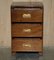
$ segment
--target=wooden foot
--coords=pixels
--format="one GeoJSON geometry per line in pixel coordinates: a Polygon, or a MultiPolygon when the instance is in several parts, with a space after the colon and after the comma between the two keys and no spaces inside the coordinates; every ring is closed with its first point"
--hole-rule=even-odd
{"type": "Polygon", "coordinates": [[[41,52],[39,52],[39,55],[42,56],[44,54],[41,52]]]}
{"type": "Polygon", "coordinates": [[[15,55],[16,53],[17,52],[12,52],[12,55],[15,55]]]}

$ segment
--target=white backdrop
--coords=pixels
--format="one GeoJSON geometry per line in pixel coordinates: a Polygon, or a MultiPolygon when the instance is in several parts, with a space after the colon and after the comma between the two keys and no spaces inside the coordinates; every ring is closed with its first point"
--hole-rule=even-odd
{"type": "Polygon", "coordinates": [[[54,29],[54,26],[53,28],[54,22],[53,18],[54,20],[54,13],[53,15],[54,10],[53,12],[54,8],[53,10],[54,5],[53,7],[54,3],[53,5],[52,1],[54,2],[53,0],[13,0],[14,1],[11,0],[0,0],[0,46],[3,47],[10,47],[11,45],[11,14],[10,16],[11,12],[10,14],[10,8],[11,4],[13,1],[15,2],[19,1],[18,2],[22,1],[25,2],[26,1],[31,2],[29,1],[34,2],[39,1],[43,2],[44,6],[44,46],[47,47],[54,46],[54,31],[53,33],[54,29]]]}

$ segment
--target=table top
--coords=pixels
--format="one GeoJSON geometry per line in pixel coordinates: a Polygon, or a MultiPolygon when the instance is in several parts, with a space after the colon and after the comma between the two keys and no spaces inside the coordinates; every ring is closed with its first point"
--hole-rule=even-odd
{"type": "Polygon", "coordinates": [[[43,3],[41,2],[13,2],[11,6],[11,8],[15,8],[13,7],[20,8],[34,8],[38,7],[39,8],[43,8],[43,3]]]}

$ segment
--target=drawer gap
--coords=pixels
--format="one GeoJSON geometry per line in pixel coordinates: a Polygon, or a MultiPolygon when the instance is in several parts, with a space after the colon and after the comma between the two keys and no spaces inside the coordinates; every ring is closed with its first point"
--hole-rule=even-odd
{"type": "Polygon", "coordinates": [[[12,22],[12,24],[43,24],[43,22],[12,22]]]}
{"type": "Polygon", "coordinates": [[[43,39],[43,37],[42,37],[12,37],[12,39],[17,38],[37,38],[40,39],[38,38],[43,39]]]}

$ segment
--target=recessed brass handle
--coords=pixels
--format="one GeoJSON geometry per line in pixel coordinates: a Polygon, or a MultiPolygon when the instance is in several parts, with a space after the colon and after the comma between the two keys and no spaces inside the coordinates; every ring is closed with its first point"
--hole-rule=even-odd
{"type": "Polygon", "coordinates": [[[31,18],[31,14],[23,14],[23,16],[22,14],[23,18],[31,18]]]}
{"type": "Polygon", "coordinates": [[[31,44],[28,44],[24,43],[23,46],[26,47],[31,47],[31,44]]]}
{"type": "Polygon", "coordinates": [[[23,29],[23,32],[31,32],[33,30],[29,29],[23,29]]]}

